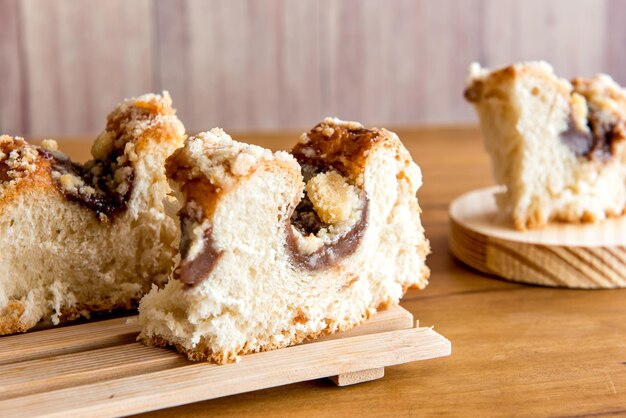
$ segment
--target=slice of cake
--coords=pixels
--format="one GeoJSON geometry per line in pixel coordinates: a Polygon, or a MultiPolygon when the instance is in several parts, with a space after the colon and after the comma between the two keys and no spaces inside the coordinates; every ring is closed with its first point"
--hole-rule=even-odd
{"type": "Polygon", "coordinates": [[[408,287],[424,288],[429,273],[424,260],[430,248],[424,236],[416,193],[422,182],[420,170],[395,134],[384,129],[366,129],[358,123],[327,119],[302,137],[290,154],[268,150],[234,141],[219,128],[192,138],[167,161],[167,174],[178,188],[181,220],[180,262],[164,289],[155,288],[141,300],[139,320],[142,330],[139,339],[151,346],[173,345],[192,360],[208,360],[223,363],[235,360],[242,354],[278,348],[355,326],[376,312],[398,302],[408,287]]]}
{"type": "Polygon", "coordinates": [[[42,319],[51,319],[53,323],[116,308],[132,308],[153,283],[163,284],[171,272],[175,250],[171,245],[176,235],[176,223],[165,214],[163,200],[169,191],[164,165],[165,159],[184,143],[184,127],[175,115],[169,96],[147,95],[121,103],[109,116],[106,129],[96,140],[92,149],[93,160],[83,165],[74,163],[58,150],[55,141],[44,141],[42,147],[31,145],[22,139],[0,136],[0,283],[0,335],[28,330],[42,319]]]}
{"type": "Polygon", "coordinates": [[[497,197],[499,208],[511,213],[516,229],[541,227],[551,220],[570,222],[594,222],[623,213],[626,205],[626,160],[625,147],[626,92],[607,75],[599,75],[589,79],[578,78],[570,82],[555,76],[552,67],[544,62],[519,63],[496,71],[482,70],[478,64],[472,64],[465,96],[475,107],[479,115],[486,147],[492,158],[496,181],[507,189],[497,197]]]}

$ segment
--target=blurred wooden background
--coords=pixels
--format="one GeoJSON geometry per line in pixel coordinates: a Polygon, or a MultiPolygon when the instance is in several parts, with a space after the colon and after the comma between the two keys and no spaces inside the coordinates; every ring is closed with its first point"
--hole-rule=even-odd
{"type": "Polygon", "coordinates": [[[150,91],[170,90],[181,118],[191,132],[218,126],[233,130],[308,128],[325,115],[361,120],[368,124],[404,125],[434,123],[462,123],[476,119],[461,97],[468,63],[477,60],[489,66],[529,59],[548,59],[562,76],[589,75],[602,71],[610,73],[619,81],[626,84],[626,0],[315,0],[105,0],[95,1],[65,0],[0,0],[0,131],[28,136],[92,134],[102,129],[106,113],[122,98],[150,91]]]}

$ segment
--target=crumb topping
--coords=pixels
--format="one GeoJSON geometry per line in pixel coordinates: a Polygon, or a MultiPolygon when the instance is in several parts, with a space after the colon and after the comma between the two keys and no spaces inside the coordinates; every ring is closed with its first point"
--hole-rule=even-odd
{"type": "Polygon", "coordinates": [[[293,162],[292,157],[283,152],[273,153],[269,150],[254,145],[246,144],[235,141],[220,128],[215,128],[210,131],[201,133],[193,137],[188,138],[184,147],[176,151],[166,162],[166,170],[168,177],[180,183],[184,183],[199,178],[206,178],[217,191],[231,187],[237,182],[239,178],[250,174],[257,169],[262,162],[275,159],[293,162]]]}
{"type": "Polygon", "coordinates": [[[27,144],[22,138],[0,137],[0,182],[13,181],[37,170],[37,157],[49,161],[51,178],[59,191],[69,200],[76,202],[94,211],[99,220],[106,221],[111,217],[124,211],[132,193],[134,174],[134,162],[138,161],[137,146],[150,130],[164,126],[179,130],[181,135],[184,128],[176,118],[169,95],[165,92],[163,96],[148,94],[135,99],[127,99],[108,115],[106,129],[97,138],[92,148],[93,159],[84,164],[74,163],[64,154],[59,151],[57,141],[45,139],[40,147],[27,144]]]}
{"type": "Polygon", "coordinates": [[[335,224],[347,221],[358,205],[359,197],[356,188],[348,183],[345,178],[335,171],[328,171],[330,172],[321,173],[310,179],[306,185],[305,190],[310,199],[315,210],[321,220],[328,224],[335,224]]]}
{"type": "Polygon", "coordinates": [[[300,141],[292,150],[292,154],[300,164],[306,181],[321,171],[333,168],[358,186],[362,186],[362,175],[368,154],[373,145],[384,140],[383,131],[377,128],[367,129],[357,122],[343,121],[336,118],[327,118],[308,133],[301,136],[300,141]]]}
{"type": "Polygon", "coordinates": [[[607,75],[599,75],[591,79],[577,78],[572,81],[573,90],[570,97],[570,120],[567,128],[561,135],[561,140],[578,156],[605,162],[609,161],[615,152],[615,146],[626,138],[626,92],[607,75]]]}
{"type": "MultiPolygon", "coordinates": [[[[590,158],[596,158],[606,160],[615,152],[614,148],[616,144],[626,139],[626,92],[608,75],[601,74],[591,79],[576,78],[572,82],[575,93],[584,98],[587,111],[587,129],[592,135],[590,149],[586,156],[590,158]]],[[[576,114],[574,106],[571,113],[576,114]]]]}
{"type": "Polygon", "coordinates": [[[125,147],[134,145],[139,137],[150,130],[168,123],[182,130],[182,126],[175,117],[175,111],[172,107],[171,97],[164,91],[162,96],[154,94],[148,94],[132,99],[127,99],[108,115],[106,128],[103,133],[99,135],[91,149],[93,160],[102,160],[111,159],[110,153],[116,158],[122,155],[126,155],[125,147]]]}
{"type": "Polygon", "coordinates": [[[52,176],[63,193],[68,199],[78,202],[95,211],[101,221],[124,211],[131,196],[134,177],[134,164],[138,159],[137,151],[138,141],[146,135],[150,130],[167,125],[179,130],[183,129],[175,114],[169,94],[165,91],[162,95],[148,94],[132,99],[127,99],[108,115],[106,128],[97,138],[91,150],[93,159],[82,165],[73,163],[66,157],[57,153],[48,147],[47,155],[53,160],[52,176]]]}
{"type": "Polygon", "coordinates": [[[46,150],[51,151],[58,151],[58,144],[55,140],[51,139],[44,139],[41,144],[41,147],[46,150]]]}
{"type": "Polygon", "coordinates": [[[19,179],[33,173],[37,168],[37,160],[38,156],[37,147],[29,144],[22,138],[16,137],[14,138],[3,134],[0,138],[0,183],[13,183],[19,179]]]}

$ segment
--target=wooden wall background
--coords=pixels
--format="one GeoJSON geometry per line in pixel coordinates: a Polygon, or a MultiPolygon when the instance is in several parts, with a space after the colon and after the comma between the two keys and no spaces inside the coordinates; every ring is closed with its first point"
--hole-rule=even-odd
{"type": "Polygon", "coordinates": [[[103,127],[105,114],[122,98],[150,91],[170,90],[183,121],[191,132],[218,126],[233,130],[307,128],[327,114],[372,124],[406,125],[432,123],[460,123],[474,120],[473,114],[461,97],[467,65],[476,60],[491,66],[518,60],[547,59],[563,76],[590,75],[602,71],[610,73],[619,81],[626,84],[626,0],[132,0],[0,0],[0,131],[28,136],[76,135],[97,132],[103,127]]]}

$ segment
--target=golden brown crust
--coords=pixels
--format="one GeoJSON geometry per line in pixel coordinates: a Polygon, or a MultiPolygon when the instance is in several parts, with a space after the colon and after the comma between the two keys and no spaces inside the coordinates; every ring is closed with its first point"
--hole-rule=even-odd
{"type": "MultiPolygon", "coordinates": [[[[32,163],[34,166],[34,170],[28,172],[4,182],[0,179],[0,215],[8,205],[12,201],[19,195],[27,193],[55,193],[57,192],[50,174],[51,167],[50,162],[37,153],[37,157],[32,163]]],[[[20,138],[16,138],[16,142],[24,142],[24,146],[32,148],[36,150],[36,147],[28,144],[20,138]]],[[[0,172],[4,171],[0,163],[0,172]]]]}
{"type": "MultiPolygon", "coordinates": [[[[61,323],[74,320],[84,316],[85,312],[92,314],[98,314],[109,313],[118,310],[131,310],[138,306],[141,297],[137,297],[122,303],[111,303],[103,302],[97,307],[78,304],[70,307],[63,307],[59,318],[61,323]]],[[[24,304],[20,300],[11,299],[0,316],[0,335],[8,335],[18,333],[25,332],[36,326],[38,322],[28,323],[22,321],[22,316],[25,310],[24,304]]]]}
{"type": "MultiPolygon", "coordinates": [[[[514,81],[515,78],[524,77],[531,77],[550,82],[554,81],[555,77],[550,67],[541,63],[523,63],[519,64],[514,64],[495,70],[489,72],[487,77],[474,74],[464,92],[464,96],[466,100],[472,103],[477,103],[483,100],[493,98],[504,97],[501,90],[503,86],[514,81]]],[[[569,96],[571,89],[566,83],[557,83],[554,87],[564,96],[569,96]]],[[[539,91],[533,91],[532,94],[539,94],[539,91]]]]}
{"type": "Polygon", "coordinates": [[[124,153],[127,143],[133,143],[137,153],[150,143],[159,143],[165,140],[175,140],[179,135],[175,131],[181,127],[179,122],[175,117],[176,111],[172,106],[170,97],[165,92],[162,97],[154,94],[145,95],[135,99],[130,99],[121,104],[107,116],[107,124],[105,130],[95,142],[92,148],[92,154],[95,160],[102,160],[108,158],[111,152],[124,153]],[[139,130],[140,135],[136,135],[139,130]]]}
{"type": "MultiPolygon", "coordinates": [[[[199,167],[199,161],[201,157],[198,152],[188,150],[189,143],[197,140],[200,136],[205,135],[217,137],[219,135],[222,139],[228,136],[219,129],[215,129],[210,132],[203,133],[196,137],[189,138],[185,147],[179,148],[166,160],[165,167],[166,176],[177,185],[185,197],[183,201],[193,201],[201,207],[205,218],[211,218],[216,204],[223,194],[235,189],[237,185],[247,180],[258,170],[280,168],[295,170],[293,162],[282,159],[276,159],[268,160],[264,157],[254,156],[255,161],[248,166],[244,172],[239,171],[234,167],[238,156],[237,152],[224,158],[228,161],[222,161],[218,164],[212,163],[206,163],[210,165],[217,165],[222,164],[227,168],[217,177],[208,177],[199,167]]],[[[208,147],[200,151],[210,157],[220,150],[219,148],[208,147]]],[[[246,147],[239,151],[246,152],[246,147]]]]}
{"type": "Polygon", "coordinates": [[[390,138],[389,132],[384,129],[373,128],[368,130],[356,122],[341,122],[331,119],[327,119],[316,126],[304,136],[302,141],[294,146],[291,153],[301,165],[332,167],[347,177],[355,178],[363,172],[369,153],[374,147],[390,138]]]}
{"type": "Polygon", "coordinates": [[[204,176],[199,173],[194,169],[195,163],[187,158],[184,148],[180,148],[173,153],[166,161],[165,166],[166,176],[171,180],[177,183],[184,197],[184,201],[192,201],[198,204],[202,211],[205,218],[211,218],[212,216],[220,195],[223,190],[214,185],[204,176]]]}
{"type": "Polygon", "coordinates": [[[293,319],[293,323],[296,324],[303,324],[308,323],[309,319],[305,312],[300,308],[297,309],[297,314],[293,319]]]}
{"type": "Polygon", "coordinates": [[[0,316],[0,335],[5,335],[23,332],[25,332],[36,324],[26,324],[21,321],[21,317],[25,309],[23,303],[17,300],[10,300],[7,306],[0,316]]]}

